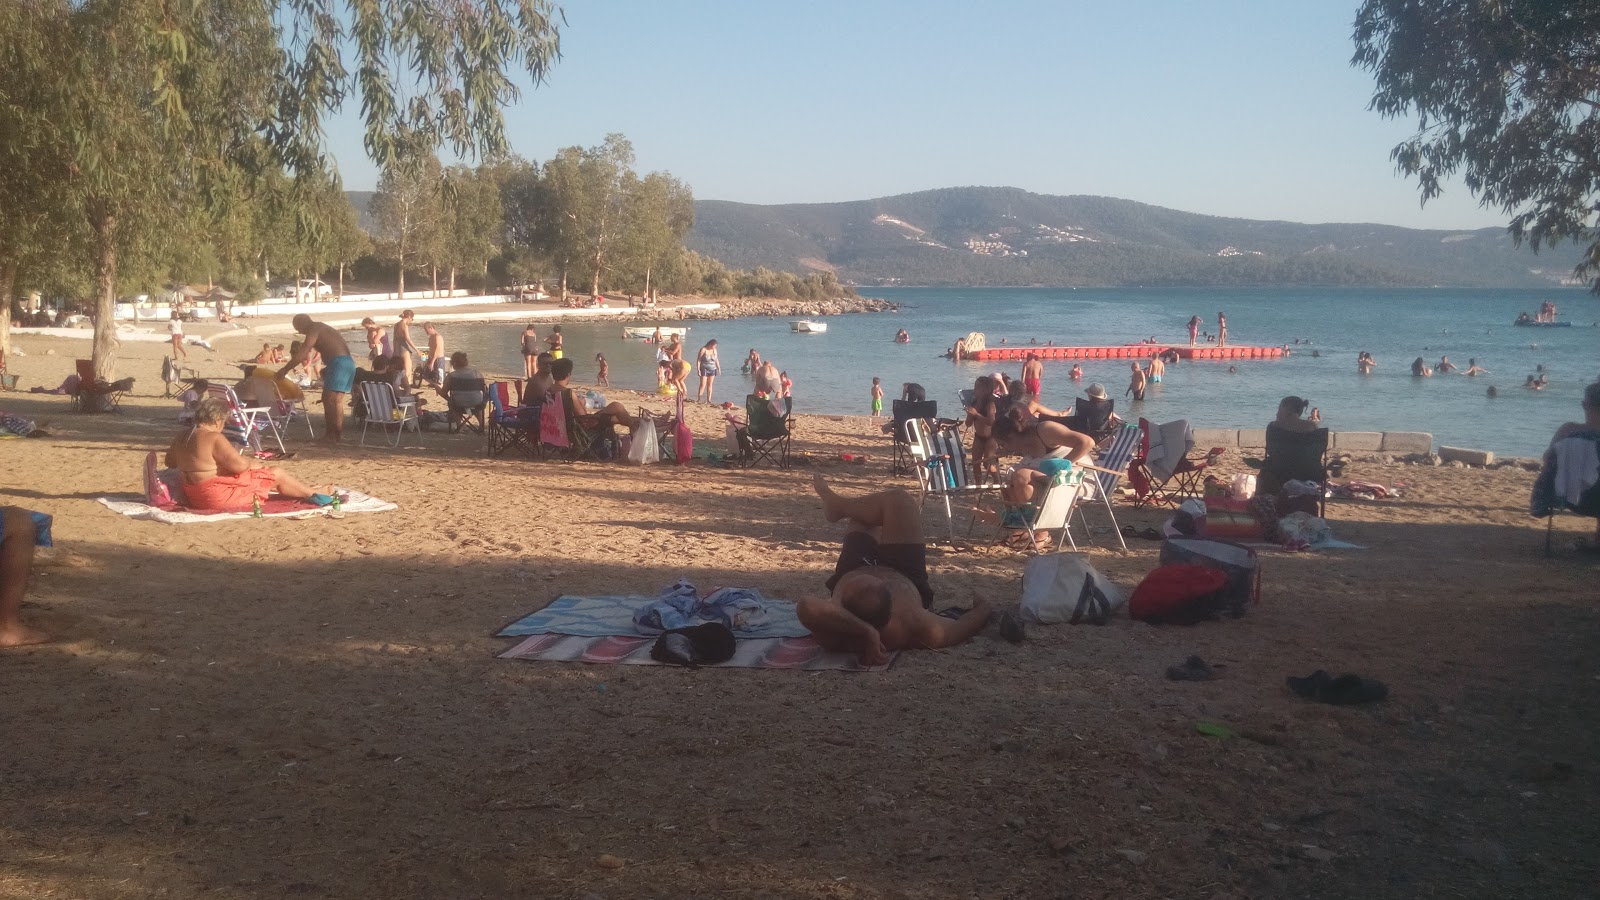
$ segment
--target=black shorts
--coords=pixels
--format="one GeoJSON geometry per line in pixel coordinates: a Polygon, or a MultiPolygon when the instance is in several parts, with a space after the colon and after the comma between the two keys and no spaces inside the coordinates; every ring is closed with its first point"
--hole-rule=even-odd
{"type": "Polygon", "coordinates": [[[935,594],[928,581],[926,567],[926,548],[924,544],[897,543],[881,544],[871,534],[861,531],[851,531],[845,536],[834,574],[825,583],[830,592],[845,574],[865,566],[881,566],[895,570],[909,579],[920,595],[924,608],[930,608],[935,594]]]}

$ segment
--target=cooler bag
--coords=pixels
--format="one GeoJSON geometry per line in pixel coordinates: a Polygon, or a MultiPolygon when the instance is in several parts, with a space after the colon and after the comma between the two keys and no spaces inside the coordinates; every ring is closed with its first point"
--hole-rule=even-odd
{"type": "Polygon", "coordinates": [[[1220,570],[1228,576],[1221,595],[1220,611],[1235,617],[1242,616],[1249,604],[1260,602],[1260,571],[1258,557],[1254,550],[1234,542],[1201,538],[1172,538],[1163,542],[1160,557],[1161,564],[1181,563],[1205,566],[1220,570]]]}

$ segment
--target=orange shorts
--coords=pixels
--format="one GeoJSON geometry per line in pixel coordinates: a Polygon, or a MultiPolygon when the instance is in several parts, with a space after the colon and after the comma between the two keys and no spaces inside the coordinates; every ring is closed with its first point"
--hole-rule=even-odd
{"type": "Polygon", "coordinates": [[[192,509],[216,511],[251,511],[255,500],[267,500],[276,482],[276,474],[271,468],[249,469],[235,476],[217,476],[202,482],[183,485],[185,505],[192,509]]]}

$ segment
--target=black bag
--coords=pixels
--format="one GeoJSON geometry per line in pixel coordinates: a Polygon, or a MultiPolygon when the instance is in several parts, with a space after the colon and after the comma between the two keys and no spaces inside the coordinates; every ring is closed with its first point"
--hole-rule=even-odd
{"type": "Polygon", "coordinates": [[[732,631],[725,625],[716,622],[668,630],[662,633],[652,647],[650,657],[660,663],[695,667],[725,662],[733,657],[736,647],[736,639],[732,631]]]}

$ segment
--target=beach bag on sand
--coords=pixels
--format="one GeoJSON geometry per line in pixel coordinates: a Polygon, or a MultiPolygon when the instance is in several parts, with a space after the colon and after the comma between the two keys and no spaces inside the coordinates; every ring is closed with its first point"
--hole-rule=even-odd
{"type": "Polygon", "coordinates": [[[143,478],[146,497],[149,505],[165,510],[177,509],[181,505],[177,493],[162,476],[162,472],[159,468],[158,455],[156,451],[150,451],[147,455],[144,466],[143,478]]]}
{"type": "Polygon", "coordinates": [[[1130,617],[1154,624],[1193,624],[1219,615],[1224,602],[1223,596],[1228,576],[1220,570],[1198,564],[1174,563],[1161,565],[1147,574],[1134,591],[1128,602],[1130,617]]]}
{"type": "Polygon", "coordinates": [[[1122,592],[1093,567],[1084,553],[1060,553],[1034,556],[1024,568],[1021,610],[1024,620],[1040,624],[1057,624],[1062,623],[1104,625],[1125,601],[1122,592]]]}
{"type": "Polygon", "coordinates": [[[1160,555],[1161,563],[1179,563],[1206,566],[1223,572],[1227,579],[1220,610],[1234,617],[1243,616],[1249,604],[1260,602],[1260,568],[1256,552],[1248,547],[1230,541],[1199,538],[1172,538],[1163,543],[1160,555]]]}
{"type": "Polygon", "coordinates": [[[659,448],[654,419],[646,415],[641,420],[637,428],[632,432],[625,459],[630,465],[649,465],[659,461],[659,448]]]}

